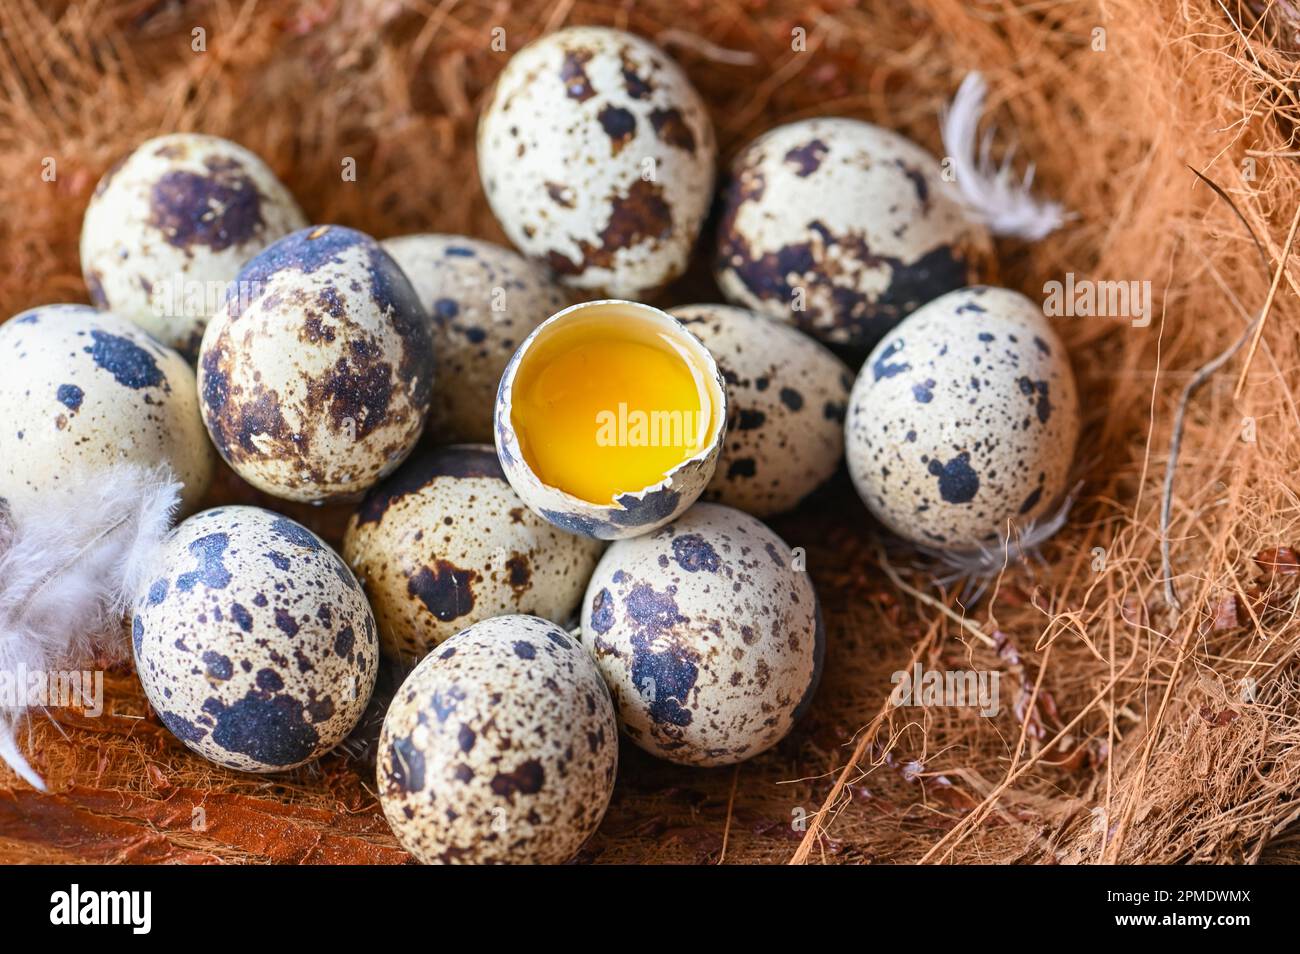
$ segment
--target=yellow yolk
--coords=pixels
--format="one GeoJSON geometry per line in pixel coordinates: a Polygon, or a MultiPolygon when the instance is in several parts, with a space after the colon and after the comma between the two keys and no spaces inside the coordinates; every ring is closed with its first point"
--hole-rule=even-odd
{"type": "Polygon", "coordinates": [[[593,503],[608,504],[621,494],[640,491],[656,484],[681,463],[701,453],[713,429],[711,395],[701,370],[669,334],[623,314],[574,322],[537,341],[520,365],[512,392],[512,420],[523,454],[535,474],[546,484],[593,503]]]}

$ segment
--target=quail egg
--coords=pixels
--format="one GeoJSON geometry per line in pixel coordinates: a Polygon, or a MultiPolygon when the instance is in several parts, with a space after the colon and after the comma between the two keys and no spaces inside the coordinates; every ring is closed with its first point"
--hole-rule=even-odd
{"type": "Polygon", "coordinates": [[[15,508],[38,507],[42,494],[115,464],[166,465],[183,485],[183,505],[191,510],[197,507],[211,480],[215,459],[199,414],[193,371],[178,353],[157,343],[136,325],[115,314],[80,305],[66,304],[33,308],[0,325],[0,361],[6,369],[0,377],[0,495],[15,508]]]}
{"type": "Polygon", "coordinates": [[[207,321],[218,308],[243,264],[273,241],[308,224],[296,201],[261,159],[235,142],[207,135],[180,133],[148,140],[111,168],[101,179],[86,210],[81,237],[81,267],[94,304],[132,320],[158,339],[194,360],[207,321]]]}
{"type": "Polygon", "coordinates": [[[464,445],[417,452],[395,474],[373,489],[348,523],[342,553],[363,582],[378,619],[382,650],[393,657],[419,660],[438,643],[476,621],[508,613],[525,613],[564,623],[575,614],[601,549],[599,542],[560,531],[529,510],[509,486],[491,445],[464,445]]]}
{"type": "Polygon", "coordinates": [[[604,554],[588,587],[582,614],[582,638],[611,690],[622,727],[632,741],[651,754],[685,765],[712,766],[736,763],[765,751],[785,736],[810,703],[821,674],[824,639],[817,599],[811,581],[791,549],[758,519],[723,505],[698,503],[677,520],[651,534],[614,543],[604,554]]]}
{"type": "Polygon", "coordinates": [[[220,454],[245,481],[270,494],[294,501],[324,502],[354,499],[399,465],[419,440],[430,403],[434,360],[430,321],[406,275],[371,237],[341,226],[318,226],[293,233],[273,244],[244,267],[238,278],[239,293],[229,297],[207,327],[201,350],[198,383],[203,418],[220,454]]]}
{"type": "Polygon", "coordinates": [[[863,122],[844,118],[816,118],[780,126],[757,139],[734,161],[718,236],[716,270],[720,287],[728,300],[795,325],[826,343],[865,351],[902,318],[928,300],[981,279],[991,265],[991,240],[983,226],[971,223],[941,177],[938,160],[900,134],[863,122]]]}
{"type": "Polygon", "coordinates": [[[639,298],[682,274],[712,198],[716,148],[713,129],[703,102],[683,72],[662,50],[636,35],[612,29],[582,25],[550,34],[521,49],[503,69],[481,118],[478,134],[478,165],[485,192],[499,223],[517,248],[548,265],[566,284],[623,298],[639,298]]]}
{"type": "Polygon", "coordinates": [[[944,550],[978,550],[1005,540],[1013,524],[1025,529],[1053,509],[1065,492],[1081,420],[1076,389],[1066,350],[1036,305],[1017,291],[981,286],[951,292],[924,306],[887,335],[871,353],[854,386],[845,428],[849,473],[861,498],[880,521],[906,540],[944,550]]]}
{"type": "Polygon", "coordinates": [[[417,666],[398,691],[386,715],[379,744],[378,791],[387,819],[402,845],[423,863],[493,864],[512,863],[559,864],[571,858],[600,823],[612,795],[618,756],[617,727],[609,696],[587,652],[554,623],[530,616],[509,615],[483,620],[449,638],[417,666]]]}
{"type": "Polygon", "coordinates": [[[825,347],[792,327],[742,308],[709,304],[677,307],[670,312],[713,353],[726,383],[729,417],[726,439],[712,479],[703,497],[764,517],[791,509],[833,476],[843,456],[843,423],[853,376],[848,367],[825,347]]]}
{"type": "Polygon", "coordinates": [[[496,406],[496,446],[505,476],[527,506],[563,531],[601,539],[615,539],[643,534],[677,517],[699,497],[711,479],[726,432],[727,396],[721,375],[709,351],[675,319],[656,308],[632,302],[611,300],[583,303],[561,311],[537,328],[522,344],[502,375],[496,406]]]}
{"type": "Polygon", "coordinates": [[[378,659],[377,628],[361,587],[340,557],[310,531],[285,517],[256,507],[232,506],[204,511],[183,522],[163,542],[143,592],[137,596],[132,626],[136,668],[150,703],[165,726],[191,749],[217,764],[247,772],[275,772],[301,765],[327,752],[347,736],[364,712],[375,683],[378,659]]]}
{"type": "Polygon", "coordinates": [[[437,359],[430,429],[443,442],[492,442],[492,408],[501,374],[518,346],[537,325],[569,304],[569,295],[545,269],[500,246],[460,236],[423,234],[390,239],[381,243],[410,279],[433,322],[434,349],[437,359]]]}

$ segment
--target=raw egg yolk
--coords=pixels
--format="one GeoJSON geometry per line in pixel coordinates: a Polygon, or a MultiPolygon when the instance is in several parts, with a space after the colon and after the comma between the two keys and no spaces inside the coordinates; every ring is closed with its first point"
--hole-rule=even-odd
{"type": "Polygon", "coordinates": [[[621,494],[640,491],[659,483],[677,466],[702,452],[713,429],[711,394],[703,370],[670,332],[626,314],[585,316],[536,340],[529,354],[521,361],[512,391],[512,422],[527,463],[544,483],[595,504],[608,505],[621,494]]]}

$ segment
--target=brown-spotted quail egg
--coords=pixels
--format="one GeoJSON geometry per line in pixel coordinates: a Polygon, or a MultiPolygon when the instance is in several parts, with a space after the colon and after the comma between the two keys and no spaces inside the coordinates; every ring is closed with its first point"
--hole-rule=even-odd
{"type": "Polygon", "coordinates": [[[683,764],[703,766],[730,765],[765,751],[783,738],[810,703],[820,676],[825,647],[817,598],[811,582],[786,544],[758,519],[720,504],[698,503],[676,521],[651,534],[614,543],[604,554],[588,587],[582,614],[582,638],[611,690],[623,729],[637,745],[657,756],[683,764]]]}
{"type": "Polygon", "coordinates": [[[316,226],[287,235],[250,261],[239,273],[237,289],[212,319],[204,336],[199,363],[198,385],[204,421],[220,454],[242,478],[261,490],[289,500],[319,502],[354,499],[399,465],[419,440],[431,399],[434,359],[430,321],[405,274],[379,244],[367,235],[342,226],[316,226]]]}
{"type": "Polygon", "coordinates": [[[618,756],[617,725],[608,694],[588,654],[575,639],[553,623],[531,616],[509,615],[483,620],[449,638],[414,669],[398,691],[386,715],[379,744],[378,789],[385,815],[402,845],[423,863],[490,864],[517,863],[559,864],[571,858],[600,823],[612,795],[618,756]]]}
{"type": "Polygon", "coordinates": [[[569,304],[569,294],[555,282],[546,269],[499,245],[455,235],[419,234],[390,239],[381,243],[409,278],[432,320],[436,367],[433,404],[428,428],[442,442],[492,442],[492,409],[500,377],[515,350],[537,325],[569,304]]]}
{"type": "Polygon", "coordinates": [[[599,542],[560,531],[527,508],[506,480],[491,445],[461,445],[417,452],[396,473],[372,490],[348,523],[342,553],[363,582],[378,620],[383,651],[393,657],[418,660],[441,641],[478,620],[509,613],[524,613],[562,623],[574,616],[602,547],[599,542]]]}
{"type": "Polygon", "coordinates": [[[863,122],[844,118],[816,118],[780,126],[757,139],[734,160],[719,232],[716,267],[720,287],[730,301],[795,325],[826,343],[865,351],[903,317],[930,299],[981,279],[991,263],[991,241],[984,227],[970,222],[942,179],[938,160],[900,134],[863,122]]]}
{"type": "Polygon", "coordinates": [[[0,429],[0,495],[15,508],[38,507],[42,494],[115,464],[166,465],[183,485],[182,503],[188,510],[197,507],[211,480],[215,459],[199,414],[194,372],[177,352],[160,345],[134,324],[115,314],[71,304],[42,306],[22,313],[0,326],[0,429]]]}
{"type": "Polygon", "coordinates": [[[292,196],[260,158],[236,143],[208,135],[181,133],[150,139],[111,168],[100,181],[86,210],[81,237],[81,264],[92,301],[137,323],[158,339],[194,360],[207,321],[220,305],[230,284],[246,261],[275,240],[309,224],[292,196]]]}
{"type": "Polygon", "coordinates": [[[478,164],[485,192],[498,221],[515,246],[532,258],[545,262],[567,285],[635,299],[681,275],[712,198],[716,149],[713,129],[704,104],[680,67],[656,46],[635,35],[606,27],[572,27],[545,36],[518,52],[501,72],[478,129],[478,164]]]}
{"type": "Polygon", "coordinates": [[[951,292],[919,309],[884,338],[870,355],[853,388],[846,424],[846,449],[850,474],[858,492],[873,514],[898,535],[916,543],[953,551],[977,550],[1005,540],[1012,524],[1025,528],[1050,511],[1065,493],[1080,423],[1076,386],[1064,346],[1034,303],[1016,291],[980,286],[951,292]]]}
{"type": "Polygon", "coordinates": [[[133,641],[136,668],[150,703],[165,726],[191,749],[219,765],[250,772],[274,772],[301,765],[325,753],[345,738],[359,720],[373,691],[379,662],[376,625],[360,585],[340,557],[310,531],[285,517],[256,507],[232,506],[203,511],[183,522],[165,539],[153,563],[150,578],[134,604],[133,641]]]}
{"type": "Polygon", "coordinates": [[[681,306],[670,311],[711,351],[726,381],[729,415],[726,440],[716,468],[702,499],[720,502],[762,518],[789,510],[832,477],[843,456],[843,423],[853,376],[849,368],[824,346],[790,326],[744,309],[719,304],[681,306]]]}

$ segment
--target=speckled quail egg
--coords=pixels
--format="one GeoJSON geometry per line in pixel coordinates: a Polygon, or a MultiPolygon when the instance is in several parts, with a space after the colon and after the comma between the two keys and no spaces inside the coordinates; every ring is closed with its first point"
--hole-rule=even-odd
{"type": "Polygon", "coordinates": [[[363,582],[378,619],[382,650],[394,657],[418,660],[437,644],[472,623],[498,615],[520,612],[563,623],[575,614],[601,549],[599,542],[560,531],[527,508],[507,482],[491,445],[462,445],[417,452],[396,473],[372,490],[348,523],[342,553],[363,582]]]}
{"type": "Polygon", "coordinates": [[[284,237],[249,262],[239,274],[238,293],[229,297],[207,327],[200,354],[198,384],[204,421],[220,454],[242,478],[263,491],[289,500],[319,502],[354,499],[399,465],[419,440],[431,399],[434,359],[430,321],[407,277],[393,260],[370,236],[342,226],[315,226],[284,237]]]}
{"type": "Polygon", "coordinates": [[[855,383],[846,422],[846,449],[850,474],[858,492],[873,514],[898,535],[919,544],[955,551],[982,549],[1006,539],[1012,523],[1024,529],[1053,509],[1065,492],[1081,420],[1076,389],[1066,350],[1037,306],[1019,292],[981,286],[951,292],[923,307],[887,335],[872,352],[855,383]]]}
{"type": "Polygon", "coordinates": [[[763,752],[783,739],[810,703],[821,674],[824,638],[817,598],[810,579],[789,547],[758,519],[723,505],[699,503],[676,521],[651,534],[614,543],[604,554],[588,587],[582,614],[582,637],[612,693],[623,729],[635,743],[652,754],[681,764],[711,766],[736,763],[763,752]]]}
{"type": "Polygon", "coordinates": [[[504,68],[481,118],[478,133],[478,165],[486,195],[501,226],[518,249],[547,264],[566,284],[622,298],[637,298],[682,274],[712,198],[716,148],[713,129],[703,102],[679,66],[660,49],[638,36],[612,29],[582,25],[550,34],[521,49],[504,68]]]}
{"type": "Polygon", "coordinates": [[[384,812],[399,841],[421,862],[471,864],[531,863],[558,864],[571,858],[600,823],[612,795],[618,756],[617,727],[609,696],[587,652],[556,624],[531,616],[509,615],[483,620],[452,636],[420,663],[401,686],[386,715],[379,744],[378,789],[384,812]]]}
{"type": "Polygon", "coordinates": [[[309,530],[281,515],[255,507],[233,506],[204,511],[186,520],[165,539],[134,607],[133,642],[136,668],[149,702],[167,728],[191,749],[219,765],[250,772],[274,772],[301,765],[325,753],[346,737],[361,717],[373,689],[379,664],[376,625],[360,585],[340,557],[309,530]]]}
{"type": "Polygon", "coordinates": [[[166,465],[183,485],[183,505],[195,509],[209,485],[216,460],[199,416],[194,373],[178,353],[157,343],[137,326],[115,314],[78,304],[42,306],[19,314],[0,327],[0,443],[0,495],[15,508],[38,507],[42,494],[115,464],[166,465]]]}
{"type": "Polygon", "coordinates": [[[844,454],[843,423],[853,376],[849,368],[828,349],[792,327],[742,308],[706,304],[677,307],[670,312],[704,343],[716,360],[726,383],[729,417],[726,439],[715,472],[702,499],[726,503],[761,518],[793,508],[832,476],[844,454]]]}
{"type": "Polygon", "coordinates": [[[443,442],[492,442],[492,409],[500,377],[515,350],[537,325],[569,304],[569,293],[555,282],[547,270],[496,244],[453,235],[419,234],[390,239],[381,243],[410,279],[433,322],[434,351],[438,358],[429,428],[443,442]]]}
{"type": "Polygon", "coordinates": [[[93,303],[132,320],[164,343],[194,359],[207,321],[220,305],[229,285],[245,262],[275,240],[309,224],[290,193],[260,158],[236,143],[208,135],[179,133],[148,140],[111,168],[100,181],[86,210],[81,237],[81,263],[93,303]]]}
{"type": "Polygon", "coordinates": [[[711,354],[680,322],[658,309],[634,302],[610,300],[581,303],[560,312],[538,327],[519,348],[503,374],[496,402],[495,443],[505,476],[526,505],[562,531],[600,539],[619,539],[645,533],[674,519],[698,499],[712,477],[726,435],[727,395],[721,374],[711,354]]]}
{"type": "Polygon", "coordinates": [[[816,118],[781,126],[756,139],[734,161],[718,236],[716,269],[720,288],[730,301],[795,325],[823,341],[865,351],[902,318],[928,300],[983,278],[991,265],[991,241],[985,228],[970,221],[941,177],[938,160],[900,134],[863,122],[844,118],[816,118]]]}

